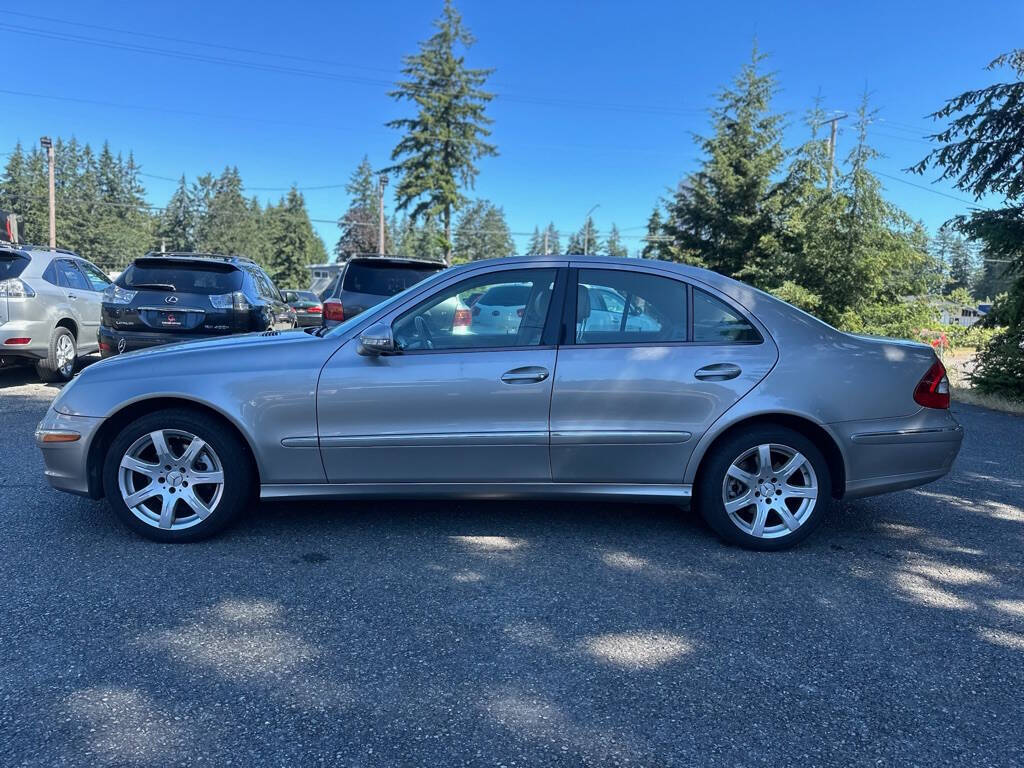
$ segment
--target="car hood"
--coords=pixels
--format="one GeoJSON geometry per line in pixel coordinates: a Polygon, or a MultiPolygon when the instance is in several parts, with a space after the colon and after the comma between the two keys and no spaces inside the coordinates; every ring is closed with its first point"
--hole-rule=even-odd
{"type": "Polygon", "coordinates": [[[134,362],[145,364],[155,358],[163,359],[172,355],[204,355],[217,354],[244,348],[265,348],[278,344],[287,344],[309,339],[312,335],[299,331],[264,331],[255,333],[232,335],[204,339],[181,341],[134,351],[104,359],[99,365],[107,365],[130,364],[134,362]]]}

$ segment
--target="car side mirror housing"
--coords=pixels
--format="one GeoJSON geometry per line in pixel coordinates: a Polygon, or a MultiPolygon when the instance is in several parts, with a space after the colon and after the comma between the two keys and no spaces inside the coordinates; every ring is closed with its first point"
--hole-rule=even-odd
{"type": "Polygon", "coordinates": [[[390,325],[381,321],[370,326],[360,334],[358,344],[358,353],[365,356],[375,356],[395,354],[398,350],[395,343],[392,329],[390,325]]]}

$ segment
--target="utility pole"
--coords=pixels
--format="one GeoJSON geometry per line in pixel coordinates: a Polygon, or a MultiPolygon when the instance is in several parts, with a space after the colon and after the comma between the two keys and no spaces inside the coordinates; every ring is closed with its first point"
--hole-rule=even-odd
{"type": "Polygon", "coordinates": [[[828,143],[828,155],[827,188],[831,193],[833,184],[837,131],[837,122],[848,117],[847,113],[835,116],[825,121],[830,123],[830,137],[828,143]]]}
{"type": "Polygon", "coordinates": [[[55,199],[55,151],[51,139],[44,135],[40,140],[41,147],[46,150],[47,154],[49,173],[49,245],[51,249],[56,249],[55,199]]]}
{"type": "Polygon", "coordinates": [[[379,175],[378,194],[379,224],[378,254],[383,256],[385,252],[385,220],[383,200],[384,196],[384,189],[388,182],[388,177],[384,174],[379,175]]]}

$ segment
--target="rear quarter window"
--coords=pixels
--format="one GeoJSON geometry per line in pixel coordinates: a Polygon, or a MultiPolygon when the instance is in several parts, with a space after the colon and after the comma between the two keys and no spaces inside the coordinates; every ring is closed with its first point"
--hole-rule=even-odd
{"type": "Polygon", "coordinates": [[[693,323],[694,341],[699,342],[726,343],[742,343],[761,342],[762,338],[759,332],[741,315],[723,302],[700,290],[695,288],[693,292],[693,323]]]}

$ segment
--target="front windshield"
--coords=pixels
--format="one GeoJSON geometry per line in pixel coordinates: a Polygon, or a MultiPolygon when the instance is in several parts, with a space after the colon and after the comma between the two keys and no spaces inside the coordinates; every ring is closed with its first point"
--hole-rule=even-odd
{"type": "Polygon", "coordinates": [[[376,315],[379,311],[401,302],[413,292],[430,286],[447,275],[448,269],[442,269],[429,277],[408,287],[404,290],[386,299],[363,313],[353,316],[331,329],[324,336],[329,337],[336,336],[341,334],[366,318],[367,313],[372,312],[376,315]]]}

